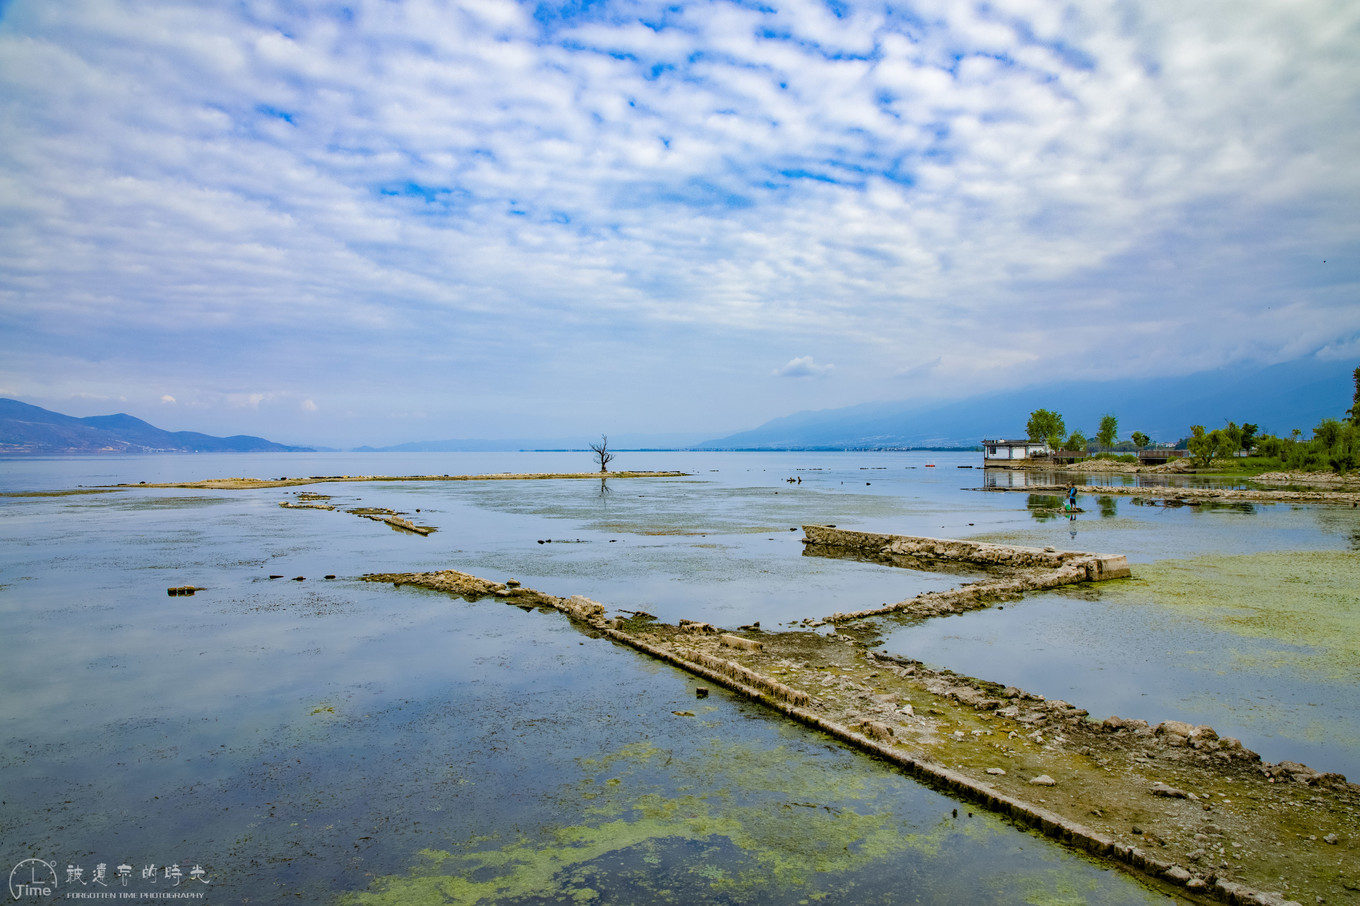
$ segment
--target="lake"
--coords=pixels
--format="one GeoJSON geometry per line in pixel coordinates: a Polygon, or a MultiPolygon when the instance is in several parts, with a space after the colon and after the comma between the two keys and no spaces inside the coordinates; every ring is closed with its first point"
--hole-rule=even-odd
{"type": "MultiPolygon", "coordinates": [[[[1124,875],[924,788],[883,764],[722,691],[696,701],[689,675],[573,629],[562,616],[358,581],[363,573],[454,569],[660,617],[772,628],[953,586],[960,578],[802,555],[802,523],[1126,553],[1138,578],[1106,589],[1047,593],[999,608],[931,622],[881,622],[884,649],[1112,714],[1208,723],[1265,756],[1360,776],[1360,700],[1354,643],[1336,636],[1357,619],[1357,586],[1349,578],[1360,542],[1360,518],[1348,509],[1278,505],[1170,509],[1086,496],[1075,524],[1053,516],[1049,497],[984,491],[979,453],[621,453],[615,469],[682,469],[685,478],[336,484],[238,491],[136,488],[107,493],[0,497],[0,606],[6,655],[0,661],[0,857],[51,864],[57,892],[204,893],[200,902],[601,903],[1144,903],[1165,898],[1124,875]],[[422,538],[343,511],[387,507],[439,531],[422,538]],[[326,494],[336,511],[279,508],[304,493],[326,494]],[[202,587],[192,598],[166,595],[182,584],[202,587]]],[[[590,471],[589,453],[269,454],[21,459],[0,463],[0,490],[10,494],[219,477],[590,471]]]]}

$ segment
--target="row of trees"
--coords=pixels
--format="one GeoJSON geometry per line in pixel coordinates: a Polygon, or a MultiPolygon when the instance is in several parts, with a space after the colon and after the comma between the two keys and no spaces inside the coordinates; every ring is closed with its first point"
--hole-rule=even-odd
{"type": "MultiPolygon", "coordinates": [[[[1304,441],[1300,430],[1294,429],[1287,438],[1261,433],[1257,424],[1228,422],[1226,427],[1208,430],[1202,425],[1192,425],[1190,436],[1182,442],[1197,466],[1208,467],[1214,459],[1243,453],[1256,457],[1255,465],[1305,471],[1332,470],[1343,473],[1360,469],[1360,366],[1353,373],[1354,387],[1353,404],[1343,417],[1323,419],[1314,429],[1312,438],[1304,441]]],[[[1029,441],[1046,442],[1052,450],[1089,452],[1090,442],[1080,430],[1067,435],[1062,415],[1045,409],[1033,411],[1026,427],[1029,441]]],[[[1114,415],[1104,415],[1094,441],[1100,449],[1109,450],[1116,447],[1118,420],[1114,415]]],[[[1140,450],[1148,446],[1151,440],[1142,432],[1134,432],[1130,437],[1133,447],[1140,450]]]]}
{"type": "MultiPolygon", "coordinates": [[[[1032,412],[1026,427],[1028,440],[1046,442],[1051,450],[1087,452],[1092,442],[1079,429],[1067,434],[1063,417],[1057,413],[1043,408],[1032,412]]],[[[1118,418],[1110,413],[1102,417],[1094,442],[1100,449],[1111,450],[1117,445],[1118,418]]],[[[1141,432],[1135,432],[1129,437],[1135,448],[1140,450],[1149,445],[1150,438],[1141,432]]]]}

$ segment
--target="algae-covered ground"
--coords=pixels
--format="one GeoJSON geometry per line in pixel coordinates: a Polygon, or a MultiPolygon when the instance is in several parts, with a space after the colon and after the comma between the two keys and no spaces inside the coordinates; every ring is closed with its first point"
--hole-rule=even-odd
{"type": "Polygon", "coordinates": [[[1360,657],[1360,553],[1349,551],[1316,551],[1270,552],[1238,556],[1210,556],[1164,561],[1139,566],[1137,581],[1101,590],[1114,600],[1140,601],[1172,611],[1180,618],[1190,618],[1222,631],[1252,639],[1279,642],[1283,646],[1245,648],[1234,653],[1237,670],[1266,670],[1287,667],[1336,679],[1356,678],[1360,657]]]}
{"type": "MultiPolygon", "coordinates": [[[[681,903],[1029,903],[1150,902],[1156,894],[1130,883],[1111,892],[1097,865],[1072,857],[1055,858],[1029,846],[996,818],[952,807],[890,770],[861,771],[818,741],[785,740],[770,746],[717,739],[687,754],[645,740],[580,762],[581,779],[556,795],[580,803],[578,822],[533,829],[517,837],[476,838],[454,848],[423,851],[409,874],[377,878],[369,890],[343,897],[345,906],[566,903],[616,904],[681,903]],[[970,864],[980,849],[987,853],[987,865],[970,864]]],[[[676,719],[702,722],[727,703],[694,706],[676,719]]]]}

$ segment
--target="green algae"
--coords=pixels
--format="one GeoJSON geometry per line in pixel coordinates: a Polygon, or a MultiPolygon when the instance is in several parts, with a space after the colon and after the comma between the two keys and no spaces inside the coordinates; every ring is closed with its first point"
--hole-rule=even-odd
{"type": "Polygon", "coordinates": [[[1101,590],[1108,598],[1165,607],[1179,619],[1188,619],[1255,642],[1230,652],[1232,670],[1294,670],[1337,680],[1353,677],[1360,662],[1360,556],[1353,552],[1324,550],[1205,556],[1139,565],[1136,580],[1101,590]]]}
{"type": "MultiPolygon", "coordinates": [[[[350,905],[504,902],[540,897],[590,903],[598,894],[592,883],[605,863],[646,889],[644,899],[666,899],[676,887],[741,903],[773,885],[803,890],[810,899],[819,898],[818,881],[851,875],[875,863],[910,851],[921,858],[934,857],[962,829],[946,819],[922,830],[906,824],[884,789],[909,782],[892,774],[874,779],[860,767],[807,758],[782,746],[766,748],[715,741],[676,766],[677,754],[644,741],[580,763],[585,775],[563,797],[580,802],[582,823],[548,829],[538,837],[498,841],[500,847],[421,852],[419,864],[407,875],[381,878],[367,891],[351,894],[341,901],[350,905]],[[703,859],[704,852],[723,853],[721,860],[703,859]],[[668,868],[653,878],[663,861],[668,868]]],[[[1000,826],[992,820],[974,820],[967,825],[968,836],[990,837],[1000,826]]]]}
{"type": "MultiPolygon", "coordinates": [[[[978,893],[991,902],[1020,902],[1046,906],[1107,900],[1107,880],[1080,858],[1056,852],[1022,866],[1009,860],[1027,847],[1004,822],[991,816],[928,808],[920,815],[919,786],[894,771],[867,770],[859,758],[815,757],[799,744],[766,745],[712,739],[684,752],[646,739],[596,757],[578,759],[581,775],[555,793],[576,823],[534,829],[512,837],[483,837],[444,849],[424,849],[408,873],[377,878],[368,889],[342,896],[344,906],[453,904],[608,903],[903,902],[904,891],[919,902],[969,901],[978,893]],[[996,856],[990,874],[980,880],[968,860],[983,851],[996,856]]],[[[1114,899],[1150,903],[1148,893],[1126,888],[1114,899]]]]}

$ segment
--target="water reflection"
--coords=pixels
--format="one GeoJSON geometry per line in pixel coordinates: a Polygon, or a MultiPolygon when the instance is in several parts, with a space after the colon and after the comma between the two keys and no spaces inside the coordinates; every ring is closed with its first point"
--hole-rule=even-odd
{"type": "Polygon", "coordinates": [[[1058,486],[1100,486],[1142,488],[1194,488],[1239,489],[1257,486],[1240,478],[1171,473],[1085,472],[1049,469],[1012,469],[992,467],[984,470],[982,484],[983,489],[999,490],[1032,488],[1046,489],[1058,486]]]}
{"type": "Polygon", "coordinates": [[[1028,494],[1026,506],[1032,518],[1040,522],[1049,522],[1063,514],[1063,498],[1051,495],[1028,494]]]}

